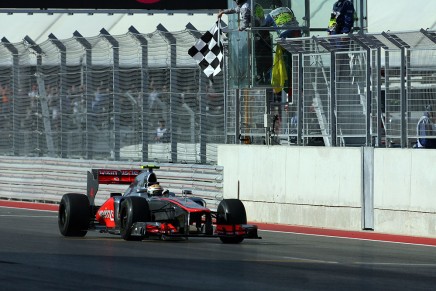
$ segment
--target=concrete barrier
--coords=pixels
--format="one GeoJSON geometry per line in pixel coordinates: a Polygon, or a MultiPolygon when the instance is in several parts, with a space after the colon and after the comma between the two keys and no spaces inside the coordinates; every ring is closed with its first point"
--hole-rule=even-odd
{"type": "Polygon", "coordinates": [[[365,229],[365,220],[371,219],[371,229],[378,232],[431,237],[436,237],[436,172],[434,168],[436,161],[436,150],[394,149],[373,149],[373,155],[365,159],[363,154],[364,148],[293,147],[245,145],[219,145],[218,150],[218,164],[224,167],[224,198],[240,198],[246,206],[248,218],[258,222],[280,223],[349,230],[358,230],[365,229]],[[363,168],[369,169],[370,175],[364,173],[363,168]]]}
{"type": "MultiPolygon", "coordinates": [[[[215,207],[222,198],[239,198],[245,203],[249,221],[298,225],[347,230],[373,229],[378,232],[413,236],[436,237],[436,158],[436,150],[352,148],[263,146],[257,145],[219,145],[218,150],[218,166],[171,164],[161,164],[161,169],[156,172],[165,187],[175,192],[190,188],[195,193],[202,193],[215,207]]],[[[86,172],[92,168],[138,168],[142,163],[10,157],[0,158],[0,198],[9,199],[58,202],[62,194],[68,192],[86,193],[86,172]]],[[[110,186],[101,190],[100,199],[106,199],[110,192],[117,192],[110,186]]]]}
{"type": "Polygon", "coordinates": [[[374,185],[375,189],[374,196],[374,208],[375,212],[374,219],[377,231],[383,232],[432,237],[436,237],[436,150],[426,149],[380,149],[375,151],[374,176],[374,185]]]}
{"type": "MultiPolygon", "coordinates": [[[[2,156],[0,160],[0,199],[8,199],[32,201],[58,203],[64,193],[86,193],[87,179],[86,173],[92,169],[140,169],[144,163],[134,162],[122,162],[87,160],[74,160],[47,158],[34,158],[2,156]]],[[[158,178],[163,187],[177,194],[181,194],[182,190],[187,189],[192,190],[194,195],[205,199],[210,208],[216,208],[218,203],[222,200],[222,167],[207,165],[162,163],[155,171],[158,178]]],[[[101,203],[107,199],[111,192],[125,192],[127,185],[100,185],[96,200],[96,204],[101,203]]]]}

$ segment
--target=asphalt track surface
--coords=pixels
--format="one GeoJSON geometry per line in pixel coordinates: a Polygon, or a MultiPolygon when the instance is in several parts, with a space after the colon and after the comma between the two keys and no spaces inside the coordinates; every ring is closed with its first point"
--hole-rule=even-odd
{"type": "Polygon", "coordinates": [[[56,205],[42,207],[35,204],[0,202],[0,290],[436,290],[436,240],[376,234],[343,232],[287,226],[260,225],[262,240],[246,240],[238,245],[225,245],[216,239],[191,239],[182,241],[157,241],[127,242],[114,235],[89,232],[85,238],[64,238],[58,232],[56,205]],[[22,209],[16,207],[37,208],[41,210],[22,209]]]}

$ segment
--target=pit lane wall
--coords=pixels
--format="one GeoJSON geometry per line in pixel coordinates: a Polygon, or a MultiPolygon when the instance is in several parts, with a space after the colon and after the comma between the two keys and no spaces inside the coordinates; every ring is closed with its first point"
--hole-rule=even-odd
{"type": "Polygon", "coordinates": [[[264,146],[250,145],[219,145],[218,150],[218,164],[224,167],[223,179],[224,183],[223,188],[224,198],[239,198],[245,203],[249,221],[298,225],[347,230],[373,230],[377,232],[417,236],[436,237],[436,150],[351,148],[305,147],[264,146]]]}

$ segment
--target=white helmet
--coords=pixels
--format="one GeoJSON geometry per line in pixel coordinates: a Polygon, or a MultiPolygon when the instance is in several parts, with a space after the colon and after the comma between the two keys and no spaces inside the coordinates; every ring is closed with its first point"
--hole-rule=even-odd
{"type": "Polygon", "coordinates": [[[158,196],[158,197],[162,196],[163,192],[163,188],[158,184],[153,184],[147,188],[147,192],[150,197],[158,196]]]}

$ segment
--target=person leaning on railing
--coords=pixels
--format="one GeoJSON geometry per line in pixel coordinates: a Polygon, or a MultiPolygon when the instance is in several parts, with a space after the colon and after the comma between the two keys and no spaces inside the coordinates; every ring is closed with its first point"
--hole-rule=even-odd
{"type": "Polygon", "coordinates": [[[237,7],[219,11],[218,15],[218,19],[220,19],[221,18],[223,14],[232,14],[239,13],[240,20],[239,27],[239,31],[243,31],[250,27],[251,25],[251,10],[250,1],[244,0],[235,0],[237,7]]]}
{"type": "Polygon", "coordinates": [[[351,32],[354,24],[354,18],[355,10],[352,1],[348,0],[339,0],[334,3],[328,26],[328,31],[329,35],[343,34],[347,34],[351,32]]]}

